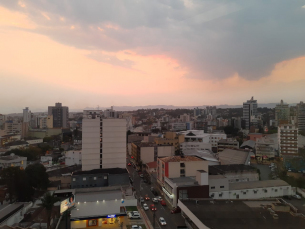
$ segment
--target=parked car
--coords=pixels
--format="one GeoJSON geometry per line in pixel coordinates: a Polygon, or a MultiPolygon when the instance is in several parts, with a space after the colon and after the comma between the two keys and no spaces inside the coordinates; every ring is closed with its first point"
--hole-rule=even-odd
{"type": "Polygon", "coordinates": [[[128,163],[128,166],[131,166],[131,163],[128,163]]]}
{"type": "Polygon", "coordinates": [[[171,212],[171,214],[180,213],[181,211],[180,207],[178,207],[174,208],[171,212]]]}
{"type": "Polygon", "coordinates": [[[140,197],[140,203],[143,203],[144,202],[144,198],[142,197],[140,197]]]}
{"type": "Polygon", "coordinates": [[[141,218],[139,213],[137,212],[138,213],[133,212],[129,212],[131,213],[128,213],[128,218],[131,219],[140,219],[141,218]]]}
{"type": "Polygon", "coordinates": [[[150,209],[149,208],[147,204],[145,202],[143,205],[143,209],[146,210],[150,209]]]}
{"type": "Polygon", "coordinates": [[[152,202],[154,203],[158,203],[160,201],[156,198],[152,198],[152,202]]]}
{"type": "Polygon", "coordinates": [[[292,195],[293,198],[297,199],[301,199],[301,196],[299,195],[292,195]]]}
{"type": "Polygon", "coordinates": [[[160,217],[159,220],[160,224],[163,226],[167,224],[164,218],[162,217],[160,217]]]}
{"type": "Polygon", "coordinates": [[[146,200],[150,200],[150,197],[147,195],[145,195],[144,199],[146,200]]]}
{"type": "Polygon", "coordinates": [[[131,229],[142,229],[142,227],[137,225],[133,225],[132,224],[131,229]]]}
{"type": "Polygon", "coordinates": [[[166,206],[166,202],[164,200],[160,200],[162,201],[160,202],[162,206],[166,206]]]}
{"type": "Polygon", "coordinates": [[[151,203],[150,208],[152,211],[156,211],[157,209],[153,203],[152,205],[151,203]]]}

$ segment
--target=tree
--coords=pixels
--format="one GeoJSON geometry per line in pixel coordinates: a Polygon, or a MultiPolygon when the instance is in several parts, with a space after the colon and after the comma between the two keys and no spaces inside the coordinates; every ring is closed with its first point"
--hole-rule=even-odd
{"type": "Polygon", "coordinates": [[[52,212],[53,208],[55,203],[59,201],[60,200],[49,193],[51,192],[47,192],[41,199],[42,203],[41,202],[41,206],[45,208],[47,213],[47,229],[50,229],[50,224],[52,212]]]}
{"type": "Polygon", "coordinates": [[[33,164],[26,167],[25,171],[29,178],[29,183],[33,188],[42,190],[46,190],[49,184],[48,173],[47,175],[46,169],[42,164],[36,163],[38,164],[33,164]]]}
{"type": "Polygon", "coordinates": [[[8,193],[10,202],[12,203],[13,199],[17,199],[19,201],[30,201],[32,196],[34,192],[33,188],[30,186],[28,177],[24,170],[22,170],[18,167],[10,167],[3,169],[1,172],[1,179],[2,183],[6,185],[8,189],[8,193]]]}

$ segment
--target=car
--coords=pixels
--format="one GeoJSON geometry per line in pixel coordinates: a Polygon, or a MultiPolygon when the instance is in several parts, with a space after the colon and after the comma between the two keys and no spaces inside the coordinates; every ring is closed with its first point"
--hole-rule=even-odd
{"type": "Polygon", "coordinates": [[[167,224],[164,218],[162,217],[160,217],[159,220],[160,224],[163,226],[167,224]]]}
{"type": "Polygon", "coordinates": [[[160,196],[155,197],[160,201],[162,201],[162,197],[160,196]]]}
{"type": "Polygon", "coordinates": [[[157,209],[154,204],[151,204],[150,207],[151,211],[156,211],[157,209]]]}
{"type": "Polygon", "coordinates": [[[131,229],[142,229],[142,227],[137,225],[133,225],[132,224],[131,229]]]}
{"type": "Polygon", "coordinates": [[[152,198],[152,202],[154,203],[158,203],[160,201],[156,198],[152,198]]]}
{"type": "Polygon", "coordinates": [[[174,208],[171,212],[171,214],[180,213],[181,211],[180,207],[178,207],[174,208]]]}
{"type": "Polygon", "coordinates": [[[137,212],[138,213],[133,212],[129,212],[131,213],[128,213],[128,218],[131,219],[140,219],[141,217],[139,213],[137,212]]]}
{"type": "Polygon", "coordinates": [[[283,196],[284,199],[292,200],[292,197],[287,195],[283,196]]]}
{"type": "Polygon", "coordinates": [[[143,205],[143,209],[146,210],[150,209],[149,208],[147,204],[145,202],[143,205]]]}
{"type": "Polygon", "coordinates": [[[293,198],[297,199],[301,199],[301,196],[296,194],[297,195],[292,195],[293,198]]]}
{"type": "Polygon", "coordinates": [[[273,165],[269,165],[269,168],[273,168],[274,166],[273,165]]]}
{"type": "Polygon", "coordinates": [[[150,197],[147,195],[145,195],[144,199],[146,200],[150,200],[150,197]]]}
{"type": "Polygon", "coordinates": [[[160,200],[162,201],[160,202],[162,206],[166,206],[166,202],[164,200],[160,200]]]}
{"type": "Polygon", "coordinates": [[[128,163],[128,166],[131,166],[131,163],[128,163]]]}
{"type": "Polygon", "coordinates": [[[140,199],[140,203],[143,203],[144,202],[144,198],[142,197],[140,197],[139,201],[140,199]]]}
{"type": "Polygon", "coordinates": [[[156,197],[158,194],[159,193],[155,190],[152,190],[152,192],[156,197]]]}
{"type": "Polygon", "coordinates": [[[139,175],[141,176],[139,177],[144,178],[144,175],[142,174],[139,175]]]}

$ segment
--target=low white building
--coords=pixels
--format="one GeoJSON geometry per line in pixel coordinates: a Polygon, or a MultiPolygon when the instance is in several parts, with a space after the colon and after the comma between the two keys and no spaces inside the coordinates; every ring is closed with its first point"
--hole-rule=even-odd
{"type": "Polygon", "coordinates": [[[66,151],[65,154],[65,165],[68,166],[77,165],[81,165],[82,163],[82,154],[80,150],[69,150],[71,151],[66,151]]]}
{"type": "Polygon", "coordinates": [[[27,166],[27,157],[20,157],[13,154],[9,155],[11,156],[1,156],[0,159],[0,170],[5,169],[3,168],[14,167],[20,167],[20,169],[25,169],[27,166]]]}
{"type": "Polygon", "coordinates": [[[214,199],[258,199],[280,197],[294,194],[292,188],[289,184],[282,180],[275,180],[253,181],[245,182],[229,183],[228,179],[223,175],[216,175],[212,176],[209,176],[210,197],[214,199]]]}
{"type": "Polygon", "coordinates": [[[198,150],[212,150],[212,148],[211,143],[200,142],[196,141],[198,142],[194,141],[196,142],[184,142],[180,144],[180,148],[183,154],[184,153],[188,153],[189,151],[198,150]]]}
{"type": "Polygon", "coordinates": [[[0,210],[0,217],[1,219],[0,226],[5,226],[3,225],[10,226],[11,226],[18,223],[23,220],[24,216],[24,215],[31,206],[32,208],[33,203],[31,202],[17,202],[13,204],[10,204],[6,206],[0,210]]]}
{"type": "Polygon", "coordinates": [[[53,157],[52,159],[52,156],[41,156],[41,160],[40,158],[41,163],[45,163],[51,161],[52,161],[53,157]]]}

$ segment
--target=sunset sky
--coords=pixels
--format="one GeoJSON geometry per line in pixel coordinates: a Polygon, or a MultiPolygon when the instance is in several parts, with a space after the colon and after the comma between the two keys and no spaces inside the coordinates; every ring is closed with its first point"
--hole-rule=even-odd
{"type": "Polygon", "coordinates": [[[269,0],[234,0],[230,1],[218,0],[107,0],[0,0],[0,113],[21,112],[23,107],[28,106],[33,111],[42,111],[57,101],[73,110],[88,107],[159,105],[194,106],[228,104],[240,104],[253,96],[260,103],[269,103],[278,102],[282,99],[290,104],[305,100],[305,1],[269,0]]]}

